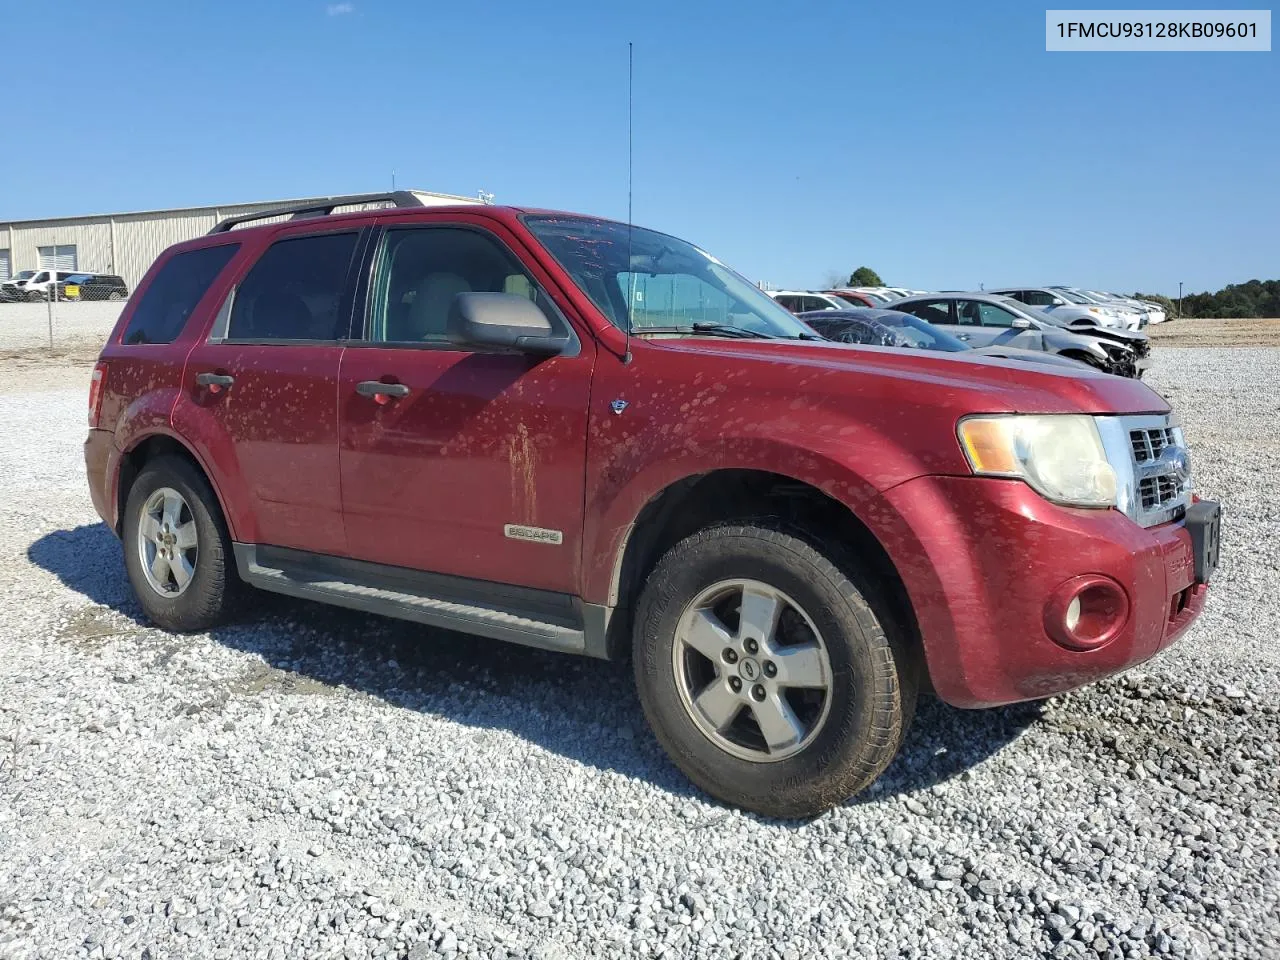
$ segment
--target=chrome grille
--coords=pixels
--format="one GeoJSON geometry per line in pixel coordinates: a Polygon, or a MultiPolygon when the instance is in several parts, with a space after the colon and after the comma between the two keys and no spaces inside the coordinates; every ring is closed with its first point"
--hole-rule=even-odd
{"type": "Polygon", "coordinates": [[[1165,448],[1174,445],[1176,440],[1172,427],[1156,427],[1154,428],[1130,430],[1129,436],[1135,462],[1142,463],[1158,459],[1165,448]]]}
{"type": "Polygon", "coordinates": [[[1137,523],[1147,527],[1181,519],[1191,499],[1190,463],[1181,429],[1169,415],[1128,415],[1096,418],[1108,459],[1117,474],[1117,507],[1137,523]]]}
{"type": "Polygon", "coordinates": [[[1139,495],[1141,508],[1145,511],[1149,511],[1163,508],[1179,499],[1181,491],[1178,481],[1170,475],[1143,478],[1139,483],[1139,495]]]}

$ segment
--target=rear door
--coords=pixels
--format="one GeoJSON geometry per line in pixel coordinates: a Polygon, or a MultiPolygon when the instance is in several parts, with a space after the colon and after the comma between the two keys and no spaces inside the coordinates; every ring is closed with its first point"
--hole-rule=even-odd
{"type": "Polygon", "coordinates": [[[207,339],[197,344],[188,357],[183,386],[186,401],[198,408],[185,429],[204,445],[206,458],[246,502],[239,507],[251,517],[251,530],[238,533],[258,543],[334,555],[345,554],[338,469],[337,379],[343,344],[349,335],[353,301],[352,276],[363,234],[353,226],[323,231],[313,225],[280,231],[255,261],[246,266],[223,302],[207,339]]]}
{"type": "Polygon", "coordinates": [[[905,304],[893,304],[892,309],[911,314],[964,340],[968,339],[964,331],[957,328],[952,300],[947,299],[917,301],[905,304]]]}
{"type": "Polygon", "coordinates": [[[432,222],[388,223],[373,249],[363,343],[354,341],[343,355],[338,398],[341,428],[341,477],[346,534],[351,556],[365,561],[571,594],[578,592],[583,512],[587,415],[595,348],[574,336],[574,349],[555,357],[476,352],[450,344],[445,333],[447,314],[456,294],[469,291],[507,292],[534,299],[556,328],[573,330],[547,293],[550,278],[515,255],[520,243],[496,224],[455,218],[432,222]]]}

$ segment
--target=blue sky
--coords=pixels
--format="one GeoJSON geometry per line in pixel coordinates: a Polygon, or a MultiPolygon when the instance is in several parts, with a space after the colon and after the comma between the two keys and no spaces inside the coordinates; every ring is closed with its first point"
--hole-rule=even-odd
{"type": "Polygon", "coordinates": [[[691,239],[752,278],[781,286],[814,286],[865,262],[894,284],[940,289],[1050,282],[1173,293],[1280,275],[1280,53],[1045,53],[1044,7],[1031,4],[698,2],[622,4],[560,0],[554,3],[266,0],[201,4],[61,2],[42,43],[5,44],[9,115],[0,160],[0,220],[374,190],[397,184],[473,196],[483,188],[503,202],[626,217],[626,44],[635,42],[635,221],[691,239]]]}

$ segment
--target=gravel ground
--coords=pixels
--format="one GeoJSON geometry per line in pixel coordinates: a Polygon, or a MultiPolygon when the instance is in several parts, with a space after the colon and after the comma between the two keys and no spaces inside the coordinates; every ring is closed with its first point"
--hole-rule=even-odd
{"type": "Polygon", "coordinates": [[[1204,617],[1176,647],[1129,675],[1041,704],[972,713],[925,701],[901,756],[868,795],[809,823],[777,823],[723,808],[690,790],[644,729],[627,667],[532,651],[298,603],[264,599],[260,620],[201,636],[178,638],[141,625],[124,576],[119,546],[91,513],[80,466],[85,400],[82,388],[0,393],[0,651],[0,958],[177,957],[775,957],[1257,957],[1280,956],[1280,651],[1277,422],[1280,349],[1159,350],[1152,383],[1169,394],[1184,416],[1203,493],[1224,501],[1227,521],[1223,566],[1204,617]]]}

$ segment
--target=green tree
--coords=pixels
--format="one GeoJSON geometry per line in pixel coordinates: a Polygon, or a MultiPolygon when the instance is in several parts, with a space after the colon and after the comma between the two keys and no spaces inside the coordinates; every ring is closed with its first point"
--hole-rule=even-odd
{"type": "Polygon", "coordinates": [[[866,266],[859,266],[851,275],[849,281],[849,285],[855,287],[880,287],[885,285],[879,275],[872,269],[866,266]]]}

